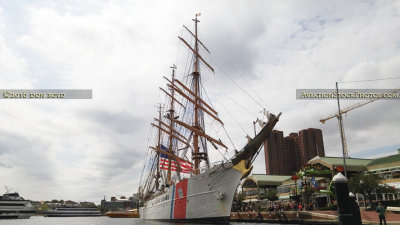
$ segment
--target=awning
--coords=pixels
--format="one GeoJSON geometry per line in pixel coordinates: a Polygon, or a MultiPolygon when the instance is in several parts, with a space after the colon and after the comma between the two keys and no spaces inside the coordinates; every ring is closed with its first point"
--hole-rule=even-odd
{"type": "Polygon", "coordinates": [[[254,198],[252,199],[246,199],[241,202],[243,202],[247,203],[252,202],[257,202],[261,200],[254,198]]]}
{"type": "MultiPolygon", "coordinates": [[[[369,171],[373,172],[377,171],[378,172],[384,170],[388,170],[397,168],[400,169],[400,166],[396,165],[398,166],[387,167],[381,168],[370,169],[369,171]]],[[[387,171],[385,172],[389,172],[391,171],[387,171]]]]}
{"type": "Polygon", "coordinates": [[[400,189],[400,182],[394,182],[392,183],[387,183],[385,184],[396,189],[400,189]]]}

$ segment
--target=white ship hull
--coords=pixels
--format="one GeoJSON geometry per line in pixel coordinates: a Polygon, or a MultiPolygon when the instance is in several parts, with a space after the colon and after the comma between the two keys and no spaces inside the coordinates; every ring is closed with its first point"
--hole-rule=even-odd
{"type": "Polygon", "coordinates": [[[85,217],[102,216],[101,212],[95,208],[72,208],[64,207],[60,207],[53,210],[51,210],[47,211],[47,217],[85,217]]]}
{"type": "Polygon", "coordinates": [[[183,180],[169,188],[166,192],[157,196],[152,199],[145,202],[143,206],[139,209],[141,219],[150,220],[194,221],[225,222],[229,221],[233,196],[243,174],[232,167],[232,163],[228,163],[223,165],[218,165],[199,175],[183,180]]]}
{"type": "Polygon", "coordinates": [[[1,201],[0,204],[0,219],[27,219],[34,215],[35,212],[36,214],[36,207],[24,206],[29,203],[25,201],[1,201]],[[20,207],[19,204],[23,204],[20,207]]]}
{"type": "Polygon", "coordinates": [[[13,212],[8,213],[10,212],[5,213],[1,213],[1,211],[0,210],[1,215],[0,213],[0,219],[28,219],[32,216],[35,214],[31,212],[28,213],[20,212],[11,213],[13,212]]]}

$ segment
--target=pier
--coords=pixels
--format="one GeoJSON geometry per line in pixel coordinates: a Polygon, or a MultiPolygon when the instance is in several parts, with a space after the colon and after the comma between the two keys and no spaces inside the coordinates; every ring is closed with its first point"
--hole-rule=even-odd
{"type": "Polygon", "coordinates": [[[231,212],[231,222],[256,222],[269,223],[292,224],[330,224],[334,225],[338,224],[338,217],[335,215],[331,215],[322,213],[318,213],[305,211],[284,211],[280,212],[231,212]]]}
{"type": "MultiPolygon", "coordinates": [[[[287,224],[330,224],[335,225],[339,224],[337,213],[336,211],[284,211],[280,212],[231,212],[231,221],[234,222],[270,223],[287,224]]],[[[361,211],[362,221],[363,225],[375,225],[379,224],[377,213],[374,211],[361,211]]],[[[396,213],[388,213],[386,217],[387,224],[400,224],[400,214],[396,213]]]]}

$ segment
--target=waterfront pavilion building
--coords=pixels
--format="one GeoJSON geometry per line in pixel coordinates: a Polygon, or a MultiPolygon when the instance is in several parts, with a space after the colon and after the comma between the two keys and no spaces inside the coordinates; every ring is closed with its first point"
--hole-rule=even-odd
{"type": "MultiPolygon", "coordinates": [[[[261,200],[261,196],[271,189],[275,190],[280,200],[295,199],[299,193],[298,184],[307,185],[311,185],[311,180],[314,179],[318,190],[328,190],[332,178],[336,173],[336,168],[340,166],[343,167],[343,157],[324,157],[316,156],[307,162],[306,166],[313,169],[323,168],[325,174],[308,174],[300,178],[296,182],[291,179],[291,176],[283,176],[259,174],[255,174],[244,179],[242,183],[242,191],[245,196],[244,202],[256,202],[261,200]]],[[[400,200],[400,148],[397,154],[387,156],[374,159],[350,158],[346,158],[346,164],[348,177],[361,173],[372,172],[378,174],[382,179],[381,183],[392,187],[398,189],[398,193],[390,194],[374,193],[372,196],[373,201],[400,200]]],[[[329,206],[330,202],[330,195],[319,192],[315,196],[313,201],[315,202],[317,207],[322,207],[329,206]]],[[[365,201],[362,195],[356,193],[357,199],[361,207],[365,205],[365,201]]]]}
{"type": "MultiPolygon", "coordinates": [[[[367,170],[374,173],[379,175],[383,179],[382,183],[392,187],[396,189],[400,189],[400,148],[397,154],[379,158],[375,159],[367,166],[367,170]]],[[[374,200],[396,200],[400,199],[400,193],[390,194],[376,194],[372,195],[374,200]]]]}
{"type": "MultiPolygon", "coordinates": [[[[400,150],[398,150],[398,154],[372,159],[346,158],[346,164],[348,176],[349,178],[353,175],[362,173],[371,172],[378,174],[382,179],[381,183],[395,188],[400,190],[400,150]]],[[[315,165],[323,165],[329,168],[332,172],[332,177],[335,173],[335,168],[339,166],[343,166],[343,157],[319,157],[317,156],[307,162],[312,166],[315,165]]],[[[372,196],[373,201],[397,200],[400,199],[400,193],[390,194],[374,193],[372,196]]],[[[356,196],[360,206],[364,206],[365,202],[361,194],[356,194],[356,196]]],[[[331,179],[326,177],[323,182],[325,182],[325,186],[329,186],[331,179]]]]}
{"type": "MultiPolygon", "coordinates": [[[[306,163],[312,166],[317,165],[322,165],[328,168],[332,171],[332,176],[336,175],[335,168],[339,166],[343,167],[343,158],[341,157],[321,157],[317,156],[312,159],[306,163]]],[[[354,174],[358,174],[367,170],[367,166],[374,160],[369,159],[353,158],[346,158],[346,164],[348,177],[352,176],[354,174]]]]}
{"type": "MultiPolygon", "coordinates": [[[[245,196],[245,200],[242,202],[257,202],[261,200],[261,196],[271,190],[277,191],[277,187],[281,185],[284,181],[289,180],[290,180],[291,176],[268,175],[262,174],[254,174],[244,179],[241,185],[242,187],[242,192],[245,196]]],[[[281,198],[280,194],[278,193],[278,197],[281,198]]]]}
{"type": "MultiPolygon", "coordinates": [[[[307,162],[308,165],[313,168],[316,167],[323,167],[330,170],[331,173],[323,176],[313,175],[314,179],[318,180],[318,189],[326,190],[329,189],[330,183],[333,176],[337,173],[336,170],[337,167],[343,167],[343,157],[321,157],[317,156],[307,162]]],[[[354,175],[359,174],[367,170],[367,166],[374,160],[369,159],[355,158],[346,158],[346,165],[348,177],[350,177],[354,175]]],[[[315,201],[318,207],[330,206],[330,197],[328,194],[324,194],[320,192],[318,192],[315,197],[314,201],[315,201]]],[[[312,179],[312,176],[305,177],[306,182],[312,179]]],[[[357,195],[357,199],[364,201],[361,195],[357,195]]]]}

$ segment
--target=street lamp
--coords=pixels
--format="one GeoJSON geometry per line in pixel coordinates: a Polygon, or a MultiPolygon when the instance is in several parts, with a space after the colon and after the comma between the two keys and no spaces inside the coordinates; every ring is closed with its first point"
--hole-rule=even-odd
{"type": "MultiPolygon", "coordinates": [[[[367,205],[366,201],[365,194],[361,195],[363,196],[363,198],[365,210],[367,210],[367,205]]],[[[364,189],[364,183],[362,179],[361,178],[359,182],[360,184],[363,191],[364,189]]]]}
{"type": "Polygon", "coordinates": [[[298,177],[295,173],[295,175],[292,175],[291,179],[294,180],[295,184],[295,189],[294,190],[296,202],[297,202],[297,183],[298,177]]]}

